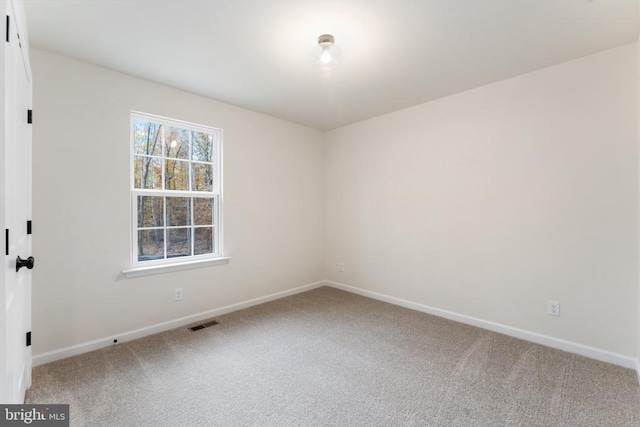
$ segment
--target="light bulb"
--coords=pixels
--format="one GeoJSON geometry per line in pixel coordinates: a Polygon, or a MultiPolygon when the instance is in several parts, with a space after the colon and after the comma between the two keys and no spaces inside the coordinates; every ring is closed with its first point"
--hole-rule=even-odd
{"type": "Polygon", "coordinates": [[[177,146],[177,142],[176,140],[172,140],[170,146],[172,147],[170,148],[175,148],[177,146]]]}
{"type": "Polygon", "coordinates": [[[322,54],[320,56],[320,60],[323,64],[327,65],[328,64],[332,61],[332,58],[331,53],[328,48],[323,48],[322,54]]]}
{"type": "Polygon", "coordinates": [[[333,35],[325,34],[318,37],[318,44],[314,49],[313,54],[316,65],[323,70],[329,70],[336,67],[340,61],[340,49],[335,44],[333,35]]]}

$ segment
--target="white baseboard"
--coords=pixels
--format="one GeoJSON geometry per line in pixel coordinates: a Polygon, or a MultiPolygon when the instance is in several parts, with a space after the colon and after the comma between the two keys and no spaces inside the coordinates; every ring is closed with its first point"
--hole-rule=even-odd
{"type": "Polygon", "coordinates": [[[115,339],[122,343],[186,325],[191,323],[232,312],[307,291],[326,285],[342,290],[399,306],[452,320],[561,350],[636,370],[640,382],[640,361],[635,358],[580,344],[464,315],[449,311],[436,308],[340,283],[326,280],[320,281],[295,288],[196,314],[107,337],[35,355],[32,360],[34,367],[55,361],[113,345],[115,339]]]}
{"type": "Polygon", "coordinates": [[[179,327],[202,320],[218,316],[253,306],[268,302],[311,290],[326,284],[326,281],[321,281],[276,293],[196,314],[115,335],[39,354],[34,356],[32,360],[34,367],[55,361],[113,345],[114,340],[118,339],[118,343],[122,343],[179,327]]]}
{"type": "Polygon", "coordinates": [[[638,359],[604,350],[557,338],[496,323],[412,302],[398,298],[340,283],[331,281],[325,281],[330,286],[342,290],[392,304],[474,326],[557,349],[636,370],[640,379],[640,366],[638,359]]]}

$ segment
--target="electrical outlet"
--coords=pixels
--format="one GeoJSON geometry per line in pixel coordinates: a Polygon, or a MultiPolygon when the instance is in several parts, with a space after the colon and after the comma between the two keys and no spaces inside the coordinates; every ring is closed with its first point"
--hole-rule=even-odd
{"type": "Polygon", "coordinates": [[[183,298],[183,289],[181,288],[175,288],[175,301],[181,301],[183,298]]]}
{"type": "Polygon", "coordinates": [[[339,265],[339,272],[344,272],[344,263],[340,262],[339,265]]]}
{"type": "Polygon", "coordinates": [[[560,316],[560,305],[559,301],[548,301],[548,314],[551,315],[556,316],[560,316]]]}

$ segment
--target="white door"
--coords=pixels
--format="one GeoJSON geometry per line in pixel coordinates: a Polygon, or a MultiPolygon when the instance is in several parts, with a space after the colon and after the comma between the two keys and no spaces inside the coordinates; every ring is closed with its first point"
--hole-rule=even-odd
{"type": "Polygon", "coordinates": [[[31,273],[32,261],[18,270],[18,256],[26,260],[31,256],[31,236],[29,232],[31,215],[31,126],[28,122],[28,112],[31,108],[31,80],[27,57],[28,53],[20,39],[25,40],[12,0],[2,2],[6,6],[5,35],[8,39],[0,50],[0,58],[4,63],[0,65],[0,72],[5,79],[0,79],[2,95],[0,122],[2,126],[2,158],[0,162],[0,200],[3,204],[0,214],[5,230],[2,249],[5,253],[4,271],[0,283],[0,301],[4,310],[0,312],[0,398],[2,403],[24,403],[25,393],[31,384],[31,347],[27,346],[27,334],[31,329],[31,273]]]}

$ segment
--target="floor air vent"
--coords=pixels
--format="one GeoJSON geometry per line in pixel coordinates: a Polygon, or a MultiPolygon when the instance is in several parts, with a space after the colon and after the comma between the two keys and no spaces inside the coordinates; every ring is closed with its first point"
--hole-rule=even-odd
{"type": "Polygon", "coordinates": [[[192,327],[188,328],[192,331],[196,331],[212,326],[219,324],[220,323],[215,320],[212,320],[205,323],[192,327]]]}

